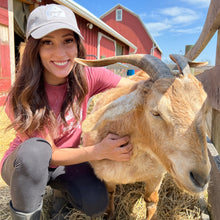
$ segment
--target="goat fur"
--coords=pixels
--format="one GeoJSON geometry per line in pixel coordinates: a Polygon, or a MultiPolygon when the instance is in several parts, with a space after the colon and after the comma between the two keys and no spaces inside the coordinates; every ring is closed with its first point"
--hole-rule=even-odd
{"type": "MultiPolygon", "coordinates": [[[[165,78],[159,79],[154,82],[147,76],[144,76],[142,71],[141,82],[136,74],[133,86],[126,86],[122,88],[116,88],[109,90],[99,97],[99,100],[94,107],[93,111],[86,119],[83,123],[84,136],[83,141],[85,147],[99,142],[109,133],[113,133],[123,136],[128,135],[133,146],[133,154],[129,162],[121,162],[109,160],[91,161],[91,164],[97,176],[101,179],[105,181],[109,191],[114,195],[114,192],[116,184],[122,184],[133,183],[141,181],[145,182],[145,194],[144,198],[146,202],[147,212],[147,219],[151,219],[155,214],[158,201],[158,192],[164,173],[169,172],[173,177],[179,187],[184,190],[194,193],[199,193],[206,189],[208,182],[210,170],[210,164],[207,152],[205,125],[204,126],[207,106],[207,96],[200,82],[191,74],[177,78],[165,78]]],[[[111,203],[111,216],[114,216],[113,197],[111,203]]]]}

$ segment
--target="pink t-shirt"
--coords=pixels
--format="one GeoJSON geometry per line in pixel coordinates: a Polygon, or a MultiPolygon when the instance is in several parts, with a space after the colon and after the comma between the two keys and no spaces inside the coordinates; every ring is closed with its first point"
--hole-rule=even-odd
{"type": "MultiPolygon", "coordinates": [[[[120,81],[121,77],[104,68],[93,68],[85,67],[86,74],[87,78],[89,92],[86,96],[81,109],[81,122],[76,125],[75,126],[73,114],[71,110],[67,113],[65,117],[67,122],[67,126],[64,126],[61,122],[59,125],[57,134],[54,140],[55,145],[60,148],[78,147],[80,143],[80,139],[82,131],[81,126],[82,121],[86,118],[88,99],[94,95],[104,91],[107,89],[117,86],[118,82],[120,81]]],[[[45,88],[49,103],[50,107],[58,117],[57,116],[58,123],[60,120],[60,116],[59,114],[66,92],[67,83],[59,86],[53,86],[45,83],[45,88]]],[[[20,134],[16,134],[15,138],[10,144],[9,148],[5,153],[1,161],[0,166],[0,171],[5,160],[25,139],[20,134]]],[[[11,120],[13,120],[12,113],[6,104],[6,113],[11,120]]],[[[38,136],[36,133],[36,137],[43,137],[39,134],[38,136]]]]}

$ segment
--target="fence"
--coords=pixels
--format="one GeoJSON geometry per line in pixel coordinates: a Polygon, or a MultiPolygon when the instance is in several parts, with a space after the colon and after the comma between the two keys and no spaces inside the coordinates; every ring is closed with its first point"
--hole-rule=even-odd
{"type": "Polygon", "coordinates": [[[105,67],[108,69],[114,72],[114,73],[123,77],[127,77],[127,74],[128,70],[136,70],[134,71],[138,70],[138,68],[130,64],[127,64],[118,63],[111,65],[105,67]]]}

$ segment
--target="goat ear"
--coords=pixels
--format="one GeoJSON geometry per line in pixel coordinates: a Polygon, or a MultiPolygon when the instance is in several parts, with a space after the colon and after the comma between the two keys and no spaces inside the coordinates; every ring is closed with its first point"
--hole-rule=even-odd
{"type": "Polygon", "coordinates": [[[154,82],[151,78],[147,80],[142,82],[142,84],[140,82],[139,86],[141,87],[142,86],[142,89],[145,94],[148,93],[151,88],[152,84],[153,85],[154,82]]]}
{"type": "Polygon", "coordinates": [[[118,119],[121,116],[123,116],[128,113],[136,109],[136,107],[141,104],[140,103],[142,99],[139,98],[141,94],[137,94],[139,90],[135,90],[127,95],[122,96],[105,106],[92,113],[85,120],[82,125],[82,128],[84,132],[88,132],[94,130],[103,126],[109,121],[113,121],[118,119]]]}

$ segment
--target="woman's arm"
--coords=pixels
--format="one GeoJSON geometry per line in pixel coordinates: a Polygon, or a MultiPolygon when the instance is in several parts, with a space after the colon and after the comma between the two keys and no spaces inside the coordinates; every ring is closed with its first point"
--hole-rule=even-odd
{"type": "Polygon", "coordinates": [[[51,139],[52,138],[47,137],[47,141],[51,144],[53,150],[51,162],[51,165],[70,165],[95,160],[107,159],[119,161],[127,161],[130,159],[132,152],[132,147],[127,136],[120,138],[118,135],[110,134],[99,143],[95,145],[83,147],[81,148],[64,148],[60,149],[56,147],[51,139]]]}

